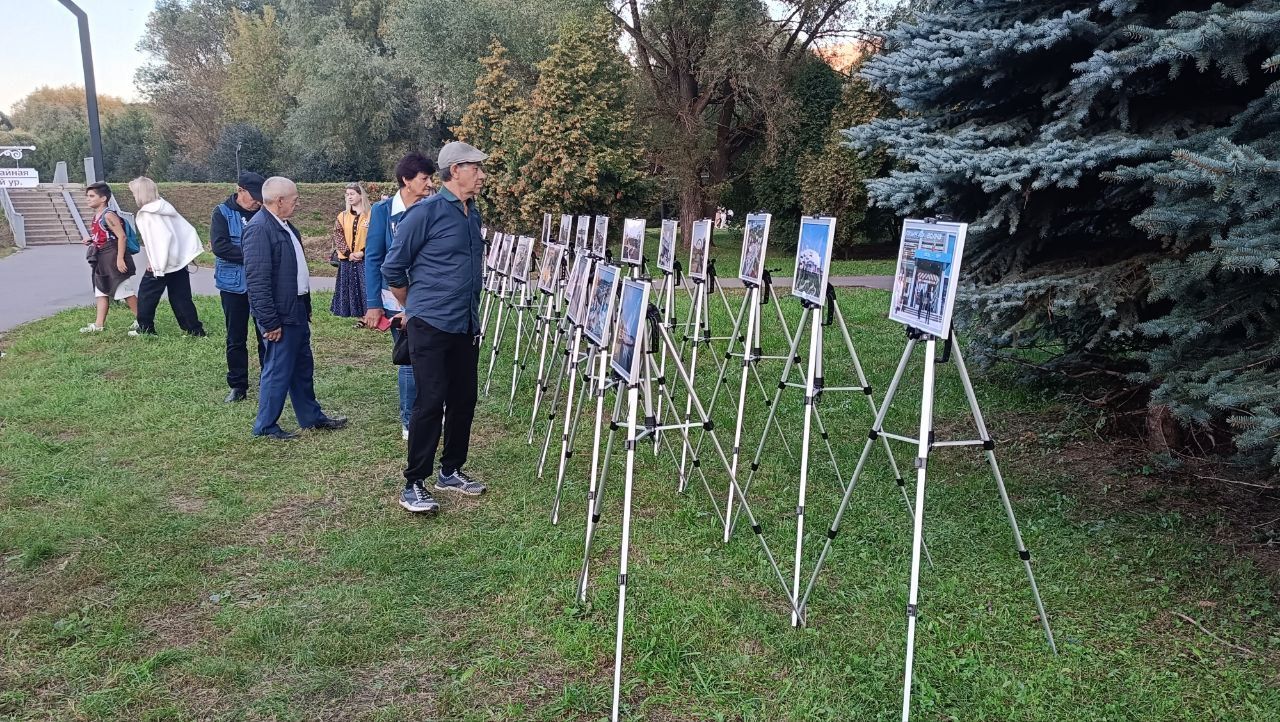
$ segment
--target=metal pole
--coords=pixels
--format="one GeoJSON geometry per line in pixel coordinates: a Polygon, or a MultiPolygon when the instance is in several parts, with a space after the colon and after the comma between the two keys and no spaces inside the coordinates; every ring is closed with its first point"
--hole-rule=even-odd
{"type": "Polygon", "coordinates": [[[97,180],[105,180],[105,169],[103,157],[103,150],[91,46],[87,14],[72,0],[58,0],[61,4],[75,15],[78,23],[85,87],[87,112],[92,156],[94,160],[97,180]]]}

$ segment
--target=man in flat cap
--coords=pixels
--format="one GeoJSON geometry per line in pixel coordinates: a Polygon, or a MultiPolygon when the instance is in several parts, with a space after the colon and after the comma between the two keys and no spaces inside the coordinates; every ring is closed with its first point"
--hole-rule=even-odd
{"type": "Polygon", "coordinates": [[[400,221],[381,270],[391,293],[405,309],[405,323],[417,395],[410,421],[405,486],[399,498],[400,505],[412,513],[434,513],[440,508],[425,485],[431,477],[443,427],[444,444],[432,490],[470,496],[482,494],[487,488],[463,472],[477,397],[477,367],[479,356],[479,304],[484,256],[480,217],[475,200],[486,177],[481,165],[488,155],[465,143],[451,142],[442,147],[438,162],[442,183],[439,192],[409,207],[400,221]]]}
{"type": "Polygon", "coordinates": [[[264,348],[261,335],[255,323],[251,323],[248,293],[245,279],[242,240],[243,229],[261,208],[263,179],[258,173],[246,171],[238,175],[236,192],[213,210],[210,226],[211,248],[216,258],[214,276],[215,286],[219,289],[226,327],[226,344],[227,382],[230,389],[225,401],[231,403],[245,400],[249,386],[247,340],[248,329],[252,324],[257,341],[257,352],[260,368],[264,358],[264,348]]]}

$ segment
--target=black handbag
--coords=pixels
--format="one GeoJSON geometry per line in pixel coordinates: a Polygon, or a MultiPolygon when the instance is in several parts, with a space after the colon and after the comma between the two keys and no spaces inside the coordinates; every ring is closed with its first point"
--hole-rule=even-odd
{"type": "Polygon", "coordinates": [[[400,331],[393,345],[392,358],[393,364],[400,366],[406,366],[411,365],[407,328],[403,327],[398,320],[392,320],[392,327],[400,331]]]}

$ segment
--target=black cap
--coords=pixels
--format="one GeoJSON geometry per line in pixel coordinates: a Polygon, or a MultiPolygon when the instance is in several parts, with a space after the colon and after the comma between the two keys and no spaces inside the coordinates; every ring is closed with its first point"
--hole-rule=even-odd
{"type": "Polygon", "coordinates": [[[242,188],[250,193],[251,197],[255,200],[262,202],[262,187],[265,180],[260,174],[248,171],[244,171],[239,174],[237,182],[238,187],[242,188]]]}

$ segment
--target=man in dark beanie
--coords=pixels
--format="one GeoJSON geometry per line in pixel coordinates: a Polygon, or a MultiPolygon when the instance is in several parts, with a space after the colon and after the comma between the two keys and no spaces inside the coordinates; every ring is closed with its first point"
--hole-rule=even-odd
{"type": "Polygon", "coordinates": [[[243,263],[242,236],[243,229],[261,207],[264,178],[259,174],[245,171],[239,174],[235,193],[213,211],[210,226],[211,247],[215,257],[215,285],[219,289],[226,326],[226,344],[227,380],[230,390],[225,400],[229,403],[245,400],[249,385],[247,339],[248,327],[253,326],[257,342],[259,365],[261,369],[264,356],[263,340],[256,324],[251,322],[249,301],[243,263]]]}

